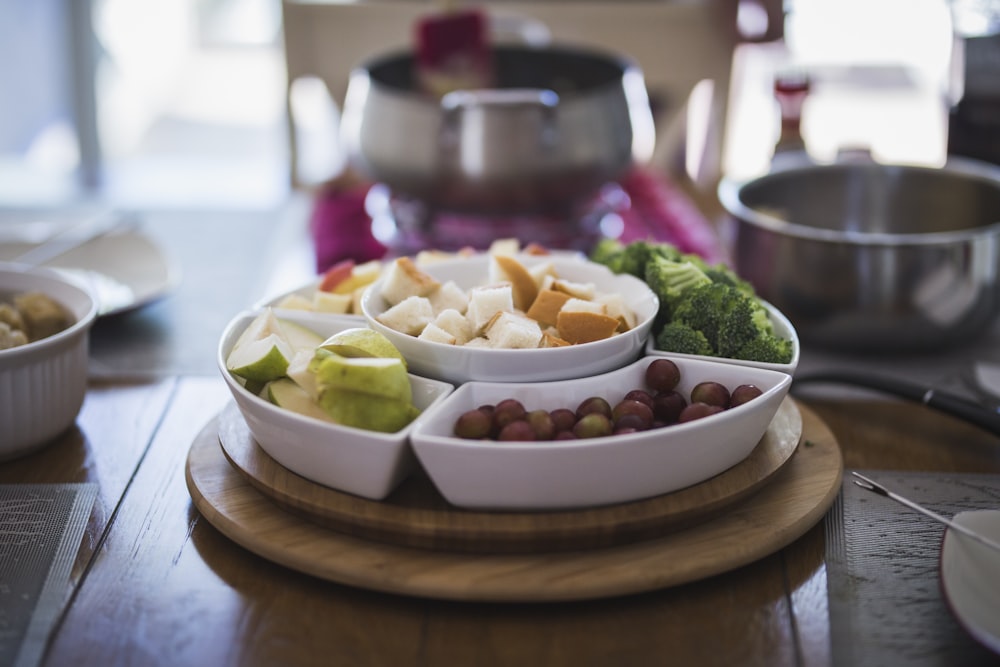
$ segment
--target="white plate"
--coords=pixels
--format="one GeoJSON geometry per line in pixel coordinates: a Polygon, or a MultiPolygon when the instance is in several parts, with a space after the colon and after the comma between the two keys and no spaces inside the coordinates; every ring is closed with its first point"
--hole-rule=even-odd
{"type": "MultiPolygon", "coordinates": [[[[968,538],[949,528],[945,534],[942,548],[940,565],[942,588],[947,604],[960,623],[975,639],[994,652],[1000,653],[1000,552],[968,538]]],[[[1000,541],[1000,510],[963,511],[952,518],[955,522],[996,541],[1000,541]]]]}
{"type": "MultiPolygon", "coordinates": [[[[172,291],[180,281],[180,271],[167,260],[160,248],[149,238],[137,230],[126,230],[94,239],[44,263],[41,265],[59,270],[89,288],[100,301],[99,314],[105,316],[125,312],[156,301],[172,291]]],[[[0,261],[12,261],[36,245],[20,240],[0,240],[0,261]]]]}

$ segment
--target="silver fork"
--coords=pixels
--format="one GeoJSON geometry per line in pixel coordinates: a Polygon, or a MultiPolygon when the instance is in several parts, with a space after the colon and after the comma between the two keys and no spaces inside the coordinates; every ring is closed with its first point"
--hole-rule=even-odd
{"type": "Polygon", "coordinates": [[[852,471],[853,475],[859,479],[854,480],[854,484],[864,489],[889,498],[939,522],[981,544],[1000,552],[1000,543],[997,542],[912,501],[889,490],[883,486],[856,471],[852,471]]]}

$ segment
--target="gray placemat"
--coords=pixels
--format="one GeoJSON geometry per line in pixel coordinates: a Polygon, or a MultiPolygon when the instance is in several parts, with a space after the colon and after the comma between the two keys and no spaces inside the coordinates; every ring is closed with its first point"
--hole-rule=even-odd
{"type": "MultiPolygon", "coordinates": [[[[934,666],[997,665],[1000,658],[974,641],[952,615],[942,595],[938,560],[946,527],[894,501],[857,487],[847,470],[840,495],[825,519],[827,577],[833,665],[854,667],[896,665],[934,666]]],[[[991,475],[858,471],[895,492],[948,517],[960,511],[1000,508],[1000,475],[991,475]]]]}
{"type": "Polygon", "coordinates": [[[96,483],[78,484],[14,484],[0,485],[0,665],[31,667],[39,663],[49,635],[71,592],[70,575],[98,490],[96,483]]]}

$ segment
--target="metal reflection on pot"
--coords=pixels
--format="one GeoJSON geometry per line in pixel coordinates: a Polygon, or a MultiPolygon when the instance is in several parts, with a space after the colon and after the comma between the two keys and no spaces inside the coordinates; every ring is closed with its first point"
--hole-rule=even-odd
{"type": "Polygon", "coordinates": [[[954,346],[979,336],[993,324],[1000,309],[1000,167],[966,159],[952,159],[941,168],[878,164],[874,162],[800,166],[741,182],[724,178],[718,193],[727,214],[724,226],[735,270],[752,283],[759,293],[789,317],[803,341],[837,349],[868,352],[915,351],[954,346]]]}

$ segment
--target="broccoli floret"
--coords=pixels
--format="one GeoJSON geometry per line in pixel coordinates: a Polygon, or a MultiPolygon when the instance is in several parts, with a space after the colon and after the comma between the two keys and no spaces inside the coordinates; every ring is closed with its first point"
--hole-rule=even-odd
{"type": "Polygon", "coordinates": [[[775,363],[788,363],[791,359],[791,342],[775,336],[772,324],[765,309],[758,299],[729,284],[712,282],[691,288],[675,305],[671,322],[684,325],[702,333],[712,349],[712,355],[775,363]]]}
{"type": "Polygon", "coordinates": [[[742,318],[730,312],[739,307],[743,300],[738,291],[727,285],[708,281],[690,288],[676,303],[672,313],[672,321],[683,323],[703,333],[715,352],[719,352],[721,335],[724,323],[728,323],[728,328],[734,330],[742,324],[741,319],[750,322],[750,313],[744,310],[740,311],[742,318]]]}
{"type": "Polygon", "coordinates": [[[667,351],[686,354],[714,356],[714,350],[705,336],[699,331],[679,322],[670,322],[665,325],[656,336],[655,342],[657,349],[667,351]]]}
{"type": "Polygon", "coordinates": [[[672,318],[674,310],[689,290],[698,286],[712,284],[710,279],[693,263],[688,261],[676,262],[660,256],[653,256],[647,264],[643,279],[660,300],[661,314],[667,318],[672,318]]]}
{"type": "Polygon", "coordinates": [[[589,257],[592,261],[606,266],[616,273],[621,273],[621,265],[625,247],[622,243],[615,239],[605,238],[598,241],[591,250],[589,257]]]}
{"type": "Polygon", "coordinates": [[[654,245],[652,242],[639,240],[641,241],[634,241],[625,246],[622,256],[620,267],[622,273],[627,273],[641,279],[644,277],[647,263],[654,254],[654,245]]]}
{"type": "Polygon", "coordinates": [[[793,354],[792,341],[769,334],[763,334],[745,344],[734,356],[735,358],[758,362],[786,364],[791,362],[793,354]]]}

